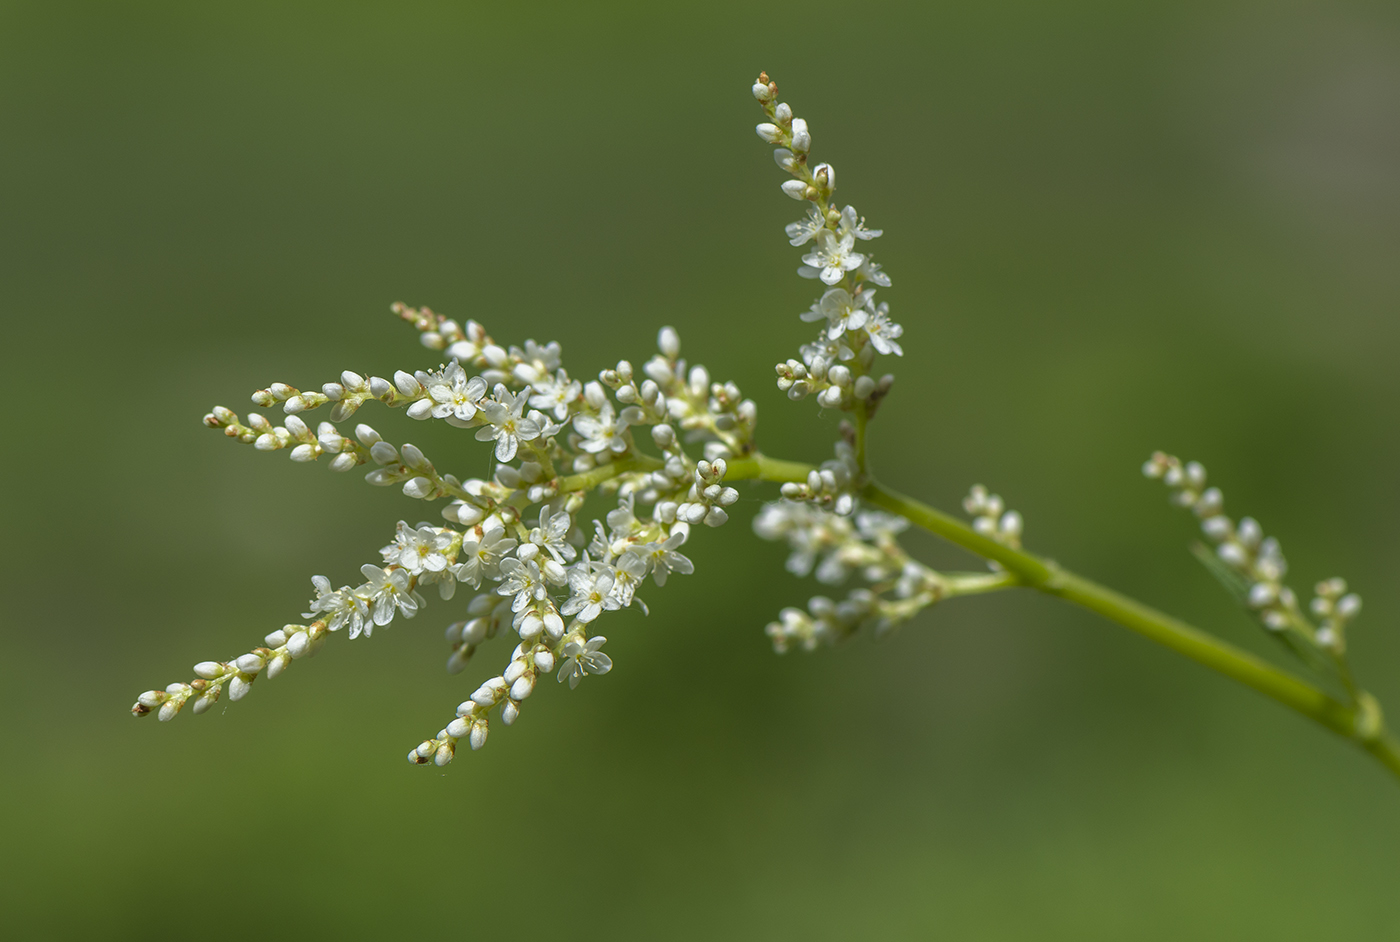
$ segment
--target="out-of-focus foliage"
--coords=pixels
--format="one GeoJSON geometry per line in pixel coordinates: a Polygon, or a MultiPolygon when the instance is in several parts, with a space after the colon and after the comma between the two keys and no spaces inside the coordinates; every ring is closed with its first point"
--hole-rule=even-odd
{"type": "MultiPolygon", "coordinates": [[[[387,310],[396,298],[483,321],[501,341],[558,339],[578,365],[646,355],[662,322],[679,326],[689,354],[758,399],[766,451],[821,461],[832,433],[773,389],[771,367],[810,333],[782,226],[797,216],[753,127],[752,79],[766,68],[811,123],[817,151],[841,170],[840,195],[880,222],[909,356],[872,433],[872,462],[890,484],[952,509],[974,480],[993,486],[1027,516],[1027,545],[1257,650],[1269,648],[1184,549],[1191,532],[1137,468],[1157,446],[1205,460],[1235,505],[1284,539],[1300,585],[1342,572],[1368,603],[1350,638],[1361,680],[1385,702],[1400,703],[1397,404],[1400,400],[1400,15],[1387,4],[892,4],[516,5],[40,4],[0,9],[0,284],[3,288],[5,616],[2,909],[14,938],[162,935],[213,922],[203,937],[382,937],[405,930],[570,938],[865,938],[927,934],[963,939],[1386,938],[1400,929],[1393,888],[1400,796],[1380,769],[1290,713],[1077,610],[1025,595],[949,602],[882,643],[776,658],[761,627],[812,589],[782,572],[783,550],[744,533],[750,487],[731,527],[693,546],[697,569],[608,636],[617,671],[576,691],[541,689],[524,723],[438,776],[406,765],[404,750],[476,681],[440,671],[449,605],[323,655],[239,706],[166,726],[130,719],[130,695],[218,652],[236,652],[302,610],[311,573],[350,574],[390,536],[381,522],[422,512],[399,495],[232,446],[198,420],[275,379],[311,385],[350,367],[380,373],[433,361],[387,310]],[[920,429],[907,451],[881,430],[920,429]],[[541,875],[570,888],[540,896],[541,875]]],[[[449,429],[413,428],[414,440],[479,475],[486,451],[449,429]]],[[[939,566],[958,556],[930,543],[919,547],[939,566]]]]}

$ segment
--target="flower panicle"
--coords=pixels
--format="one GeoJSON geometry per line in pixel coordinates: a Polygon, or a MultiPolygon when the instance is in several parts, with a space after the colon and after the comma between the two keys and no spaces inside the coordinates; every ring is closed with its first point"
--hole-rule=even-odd
{"type": "Polygon", "coordinates": [[[1197,461],[1186,462],[1163,452],[1155,452],[1143,466],[1143,474],[1168,486],[1173,504],[1193,512],[1213,550],[1202,549],[1198,555],[1232,588],[1268,631],[1288,643],[1293,650],[1311,662],[1318,653],[1337,671],[1350,694],[1354,690],[1346,660],[1346,627],[1361,612],[1361,600],[1340,577],[1318,582],[1308,609],[1317,620],[1308,617],[1296,592],[1283,581],[1289,569],[1278,539],[1266,536],[1260,524],[1250,516],[1235,521],[1224,513],[1224,497],[1219,487],[1208,486],[1206,468],[1197,461]]]}
{"type": "Polygon", "coordinates": [[[763,539],[787,542],[790,552],[786,568],[798,577],[813,574],[818,581],[836,587],[855,574],[871,585],[854,589],[840,602],[821,595],[811,598],[806,609],[787,607],[764,629],[778,653],[798,647],[811,652],[820,646],[837,644],[866,629],[879,638],[940,600],[1007,580],[1001,576],[939,573],[911,558],[898,541],[898,535],[909,525],[904,519],[877,511],[860,511],[851,516],[824,509],[819,495],[802,501],[791,497],[766,504],[754,521],[755,532],[763,539]]]}
{"type": "Polygon", "coordinates": [[[811,134],[806,120],[795,116],[789,104],[778,101],[776,84],[763,72],[752,89],[767,119],[755,128],[760,139],[777,146],[773,155],[778,165],[792,177],[780,185],[785,195],[808,204],[807,217],[785,227],[790,245],[808,248],[797,273],[802,277],[821,281],[826,290],[800,317],[823,325],[815,342],[801,346],[799,359],[789,359],[775,366],[778,387],[796,401],[815,394],[820,407],[860,413],[867,420],[890,388],[892,375],[876,376],[873,369],[876,354],[902,356],[902,326],[891,320],[888,303],[874,301],[877,288],[888,288],[892,282],[868,252],[856,248],[882,235],[882,230],[870,229],[852,205],[837,208],[832,199],[835,188],[834,168],[826,162],[810,166],[811,134]]]}
{"type": "Polygon", "coordinates": [[[229,688],[229,699],[237,702],[249,693],[255,680],[263,673],[270,679],[280,675],[293,660],[315,655],[325,643],[328,632],[325,622],[318,620],[306,625],[290,624],[267,635],[263,644],[229,661],[204,661],[195,665],[192,671],[196,676],[189,681],[173,683],[161,690],[148,690],[139,695],[130,712],[139,717],[154,713],[162,721],[170,721],[193,699],[192,712],[196,715],[203,713],[219,700],[225,686],[229,688]]]}
{"type": "Polygon", "coordinates": [[[519,639],[504,671],[482,683],[445,728],[409,753],[415,764],[450,762],[462,738],[478,749],[485,741],[492,711],[509,726],[539,678],[551,673],[574,689],[584,677],[608,672],[613,664],[592,626],[599,617],[643,602],[636,593],[648,576],[661,587],[672,574],[690,574],[694,565],[681,551],[694,525],[721,526],[740,495],[725,482],[729,461],[754,452],[757,408],[733,383],[712,382],[706,368],[681,359],[679,335],[669,326],[658,333],[658,353],[636,371],[625,359],[587,383],[569,377],[557,344],[501,348],[473,321],[463,327],[429,310],[396,305],[395,312],[422,332],[426,346],[454,355],[434,371],[396,372],[392,381],[347,372],[314,396],[279,383],[253,396],[258,405],[282,404],[286,418],[280,426],[255,413],[246,422],[220,406],[205,422],[262,451],[292,449],[294,460],[311,461],[330,454],[338,471],[365,464],[370,484],[401,486],[406,496],[421,500],[445,499],[442,524],[399,522],[378,563],[362,566],[359,584],[337,587],[325,576],[315,576],[305,624],[268,635],[266,645],[230,662],[201,662],[193,681],[143,693],[133,712],[172,718],[191,697],[201,713],[229,686],[232,700],[244,696],[260,672],[273,676],[341,629],[353,640],[424,607],[423,592],[434,586],[444,602],[453,599],[460,583],[474,590],[464,618],[447,628],[449,673],[463,671],[479,647],[508,630],[519,639]],[[488,478],[463,478],[442,472],[413,444],[392,445],[369,425],[357,424],[353,437],[342,435],[333,422],[322,422],[314,434],[298,413],[335,401],[332,418],[344,419],[369,398],[404,407],[411,419],[441,418],[487,445],[498,464],[488,478]],[[589,524],[581,515],[588,495],[597,490],[613,507],[589,524]],[[640,450],[637,438],[650,439],[659,456],[640,450]],[[703,443],[703,458],[687,454],[689,443],[703,443]]]}

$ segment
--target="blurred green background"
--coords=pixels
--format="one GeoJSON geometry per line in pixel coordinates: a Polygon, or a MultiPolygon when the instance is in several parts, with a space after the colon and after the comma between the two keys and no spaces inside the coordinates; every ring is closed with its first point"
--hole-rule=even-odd
{"type": "MultiPolygon", "coordinates": [[[[1253,513],[1284,542],[1299,587],[1343,573],[1367,600],[1352,645],[1362,679],[1400,717],[1397,405],[1400,401],[1400,8],[1393,3],[989,4],[79,4],[49,1],[0,5],[0,278],[4,301],[4,639],[1,906],[11,938],[284,937],[381,938],[411,932],[590,939],[1375,939],[1400,937],[1400,788],[1357,751],[1276,705],[1078,610],[1030,595],[949,602],[890,639],[811,655],[772,655],[762,625],[819,590],[782,572],[783,550],[752,538],[747,521],[767,490],[751,487],[735,524],[691,543],[698,574],[645,593],[653,611],[608,619],[616,671],[573,692],[551,685],[529,701],[520,722],[442,772],[403,761],[506,652],[447,677],[441,630],[465,600],[327,651],[233,707],[163,725],[126,714],[136,692],[185,677],[195,660],[234,655],[302,610],[313,572],[345,580],[385,542],[396,519],[436,516],[392,491],[233,445],[199,426],[202,413],[277,380],[312,388],[347,367],[383,374],[436,362],[387,311],[397,299],[484,322],[501,341],[559,339],[576,375],[649,354],[659,325],[677,325],[690,355],[759,401],[764,450],[787,458],[826,458],[835,420],[783,399],[770,368],[812,333],[796,316],[814,295],[781,231],[799,212],[752,126],[760,117],[748,84],[767,68],[840,173],[841,194],[887,233],[876,246],[907,352],[871,446],[886,481],[950,509],[979,480],[1026,514],[1029,546],[1255,650],[1272,651],[1185,551],[1193,527],[1137,469],[1154,447],[1205,461],[1235,514],[1253,513]]],[[[482,445],[394,414],[368,420],[464,475],[486,471],[482,445]]],[[[934,564],[964,565],[953,550],[913,540],[934,564]]]]}

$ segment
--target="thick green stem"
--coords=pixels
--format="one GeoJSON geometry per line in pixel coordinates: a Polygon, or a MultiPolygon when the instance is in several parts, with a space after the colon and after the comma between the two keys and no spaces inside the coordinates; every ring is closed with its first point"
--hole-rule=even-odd
{"type": "Polygon", "coordinates": [[[806,481],[809,473],[816,469],[811,465],[805,463],[773,459],[759,453],[755,453],[747,457],[728,459],[725,481],[752,479],[783,483],[801,483],[806,481]]]}
{"type": "Polygon", "coordinates": [[[1400,778],[1400,744],[1386,732],[1374,702],[1368,698],[1352,706],[1333,697],[1321,689],[1257,657],[1181,621],[1024,551],[1013,549],[980,534],[962,521],[871,481],[861,495],[875,505],[902,516],[918,526],[997,563],[1020,578],[1023,585],[1077,604],[1276,700],[1360,745],[1400,778]]]}

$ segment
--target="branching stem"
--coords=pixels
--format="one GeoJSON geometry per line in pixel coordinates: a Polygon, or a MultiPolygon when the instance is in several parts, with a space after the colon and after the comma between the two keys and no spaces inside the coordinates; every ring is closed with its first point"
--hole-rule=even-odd
{"type": "MultiPolygon", "coordinates": [[[[1387,732],[1378,705],[1370,695],[1360,690],[1354,704],[1344,703],[1317,686],[1186,623],[1027,552],[1011,548],[974,531],[967,523],[870,480],[862,490],[863,499],[981,557],[997,562],[1023,586],[1075,603],[1286,705],[1353,742],[1376,758],[1393,774],[1400,778],[1400,742],[1387,732]]],[[[749,478],[780,482],[805,480],[811,465],[756,456],[731,462],[728,479],[749,478]]]]}

